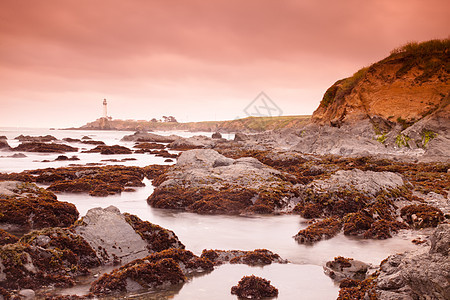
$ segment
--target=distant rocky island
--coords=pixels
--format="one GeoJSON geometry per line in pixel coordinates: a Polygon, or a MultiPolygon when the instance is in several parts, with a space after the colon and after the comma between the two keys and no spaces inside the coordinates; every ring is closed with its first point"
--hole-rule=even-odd
{"type": "Polygon", "coordinates": [[[82,126],[79,128],[70,128],[70,129],[93,130],[109,130],[144,131],[159,131],[182,130],[194,132],[236,132],[240,131],[253,132],[261,132],[269,130],[275,130],[285,128],[297,128],[307,124],[312,116],[304,115],[298,116],[261,117],[250,117],[239,119],[224,121],[209,121],[181,123],[177,122],[167,122],[139,120],[124,120],[101,118],[82,126]]]}

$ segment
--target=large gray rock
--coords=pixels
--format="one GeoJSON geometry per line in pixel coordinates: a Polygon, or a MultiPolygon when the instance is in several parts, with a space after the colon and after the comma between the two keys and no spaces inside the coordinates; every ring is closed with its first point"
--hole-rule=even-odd
{"type": "Polygon", "coordinates": [[[174,186],[205,187],[209,186],[218,189],[224,186],[229,185],[243,187],[250,187],[256,189],[263,187],[287,185],[290,184],[280,178],[281,172],[263,164],[256,159],[250,157],[235,159],[228,158],[211,149],[196,149],[183,152],[178,159],[174,169],[166,174],[167,180],[162,183],[159,187],[174,186]]]}
{"type": "Polygon", "coordinates": [[[166,136],[156,134],[143,131],[137,131],[132,135],[128,135],[124,136],[121,140],[124,141],[145,142],[170,143],[182,137],[176,135],[172,135],[166,136]]]}
{"type": "Polygon", "coordinates": [[[187,149],[208,148],[212,148],[219,142],[223,140],[214,139],[204,136],[198,135],[200,136],[195,136],[187,138],[180,138],[169,144],[168,147],[172,149],[187,149]]]}
{"type": "Polygon", "coordinates": [[[96,252],[103,264],[109,264],[120,261],[126,263],[138,258],[144,257],[150,254],[147,248],[147,244],[126,220],[124,215],[120,213],[119,209],[113,206],[104,209],[100,208],[94,208],[89,210],[86,215],[74,228],[75,232],[84,238],[96,252]]]}
{"type": "Polygon", "coordinates": [[[324,273],[336,282],[339,283],[345,279],[359,280],[360,281],[366,279],[366,275],[369,268],[369,265],[361,261],[356,260],[349,258],[337,257],[332,261],[328,261],[324,267],[323,265],[324,273]]]}
{"type": "Polygon", "coordinates": [[[308,185],[308,188],[312,188],[316,191],[336,191],[343,188],[347,189],[352,188],[360,192],[369,194],[375,196],[379,191],[397,188],[404,185],[405,183],[402,177],[398,174],[389,172],[362,171],[358,169],[354,169],[352,170],[340,170],[333,174],[330,178],[323,180],[318,180],[314,181],[308,185]]]}
{"type": "Polygon", "coordinates": [[[423,247],[415,251],[392,255],[382,262],[380,269],[380,274],[376,280],[376,291],[380,300],[407,299],[430,299],[445,300],[450,299],[450,260],[448,255],[450,246],[450,224],[441,224],[437,228],[431,238],[431,248],[423,247]]]}

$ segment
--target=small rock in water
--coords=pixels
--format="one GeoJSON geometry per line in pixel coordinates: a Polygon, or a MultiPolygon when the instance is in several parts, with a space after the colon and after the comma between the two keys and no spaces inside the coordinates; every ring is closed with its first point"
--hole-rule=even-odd
{"type": "Polygon", "coordinates": [[[19,292],[19,296],[24,300],[28,300],[35,299],[35,292],[33,290],[29,289],[24,289],[19,292]]]}
{"type": "Polygon", "coordinates": [[[269,280],[259,277],[253,276],[245,276],[239,281],[238,285],[231,288],[231,294],[237,295],[239,298],[250,299],[259,299],[277,297],[278,295],[278,289],[271,285],[269,280]]]}

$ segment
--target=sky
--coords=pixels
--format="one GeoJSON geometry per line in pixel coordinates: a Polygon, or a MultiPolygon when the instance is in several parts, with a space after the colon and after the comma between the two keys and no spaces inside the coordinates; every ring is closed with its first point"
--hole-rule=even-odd
{"type": "Polygon", "coordinates": [[[1,0],[0,5],[0,126],[23,127],[77,127],[101,117],[103,98],[108,100],[108,115],[115,119],[149,120],[171,115],[179,121],[228,120],[245,117],[257,113],[264,114],[263,102],[278,109],[269,111],[275,115],[304,115],[313,113],[327,88],[337,81],[389,55],[391,50],[408,42],[450,37],[450,0],[374,0],[370,1],[352,0],[277,1],[255,0],[179,0],[1,0]],[[258,98],[262,91],[266,99],[258,98]],[[260,109],[245,110],[250,106],[260,109]]]}

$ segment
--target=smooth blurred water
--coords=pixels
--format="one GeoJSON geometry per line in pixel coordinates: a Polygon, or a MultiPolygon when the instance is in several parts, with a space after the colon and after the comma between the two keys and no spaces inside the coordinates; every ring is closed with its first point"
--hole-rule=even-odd
{"type": "MultiPolygon", "coordinates": [[[[200,255],[203,249],[246,250],[265,248],[277,253],[284,259],[288,259],[292,263],[282,265],[274,264],[263,268],[240,265],[223,265],[207,275],[192,278],[184,285],[165,292],[153,292],[141,295],[140,299],[165,299],[169,297],[175,299],[237,299],[230,294],[231,286],[235,285],[244,276],[253,274],[271,280],[273,285],[278,288],[280,293],[278,299],[336,299],[339,289],[328,277],[323,274],[322,265],[337,256],[351,257],[368,263],[377,264],[389,255],[417,247],[410,242],[414,234],[407,231],[387,240],[366,240],[349,238],[341,234],[332,239],[319,242],[312,246],[298,244],[291,236],[307,226],[304,219],[296,215],[260,216],[245,217],[241,216],[204,215],[151,208],[145,200],[154,190],[149,180],[144,180],[145,187],[136,188],[136,192],[123,192],[122,194],[105,197],[92,197],[86,194],[57,193],[58,199],[75,204],[81,215],[85,215],[90,208],[114,205],[124,212],[132,213],[143,219],[174,231],[188,250],[200,255]]],[[[165,159],[146,154],[116,155],[102,155],[95,153],[84,154],[80,153],[75,154],[82,160],[75,162],[58,162],[42,163],[42,159],[55,159],[57,154],[38,154],[26,153],[27,158],[0,158],[0,172],[20,171],[30,169],[65,166],[71,163],[84,164],[90,162],[99,162],[103,159],[133,157],[138,160],[118,164],[144,166],[150,164],[163,164],[165,159]]],[[[122,137],[133,132],[95,131],[11,131],[0,131],[0,135],[7,135],[12,146],[18,143],[11,139],[21,134],[28,135],[42,135],[51,134],[58,138],[70,137],[77,138],[87,135],[96,140],[101,140],[110,145],[118,144],[131,147],[135,144],[131,142],[119,142],[122,137]]],[[[62,292],[84,294],[90,286],[86,284],[62,292]]],[[[172,132],[179,135],[188,136],[195,134],[183,132],[172,132]]],[[[7,154],[11,153],[1,151],[0,156],[7,154]]],[[[85,148],[93,147],[89,145],[79,145],[85,148]]],[[[172,134],[167,131],[160,134],[172,134]]],[[[117,163],[102,162],[108,164],[117,163]]]]}

